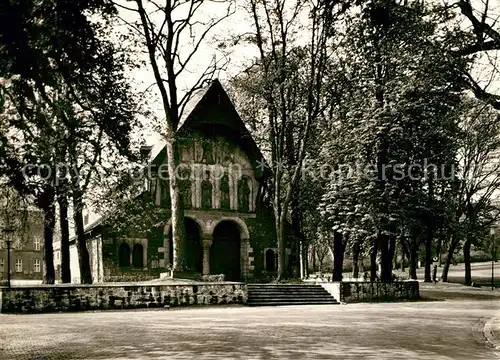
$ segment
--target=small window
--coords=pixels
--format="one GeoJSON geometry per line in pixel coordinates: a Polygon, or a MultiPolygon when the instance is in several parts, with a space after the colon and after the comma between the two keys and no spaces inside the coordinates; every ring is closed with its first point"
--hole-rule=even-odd
{"type": "Polygon", "coordinates": [[[23,268],[22,259],[18,258],[17,260],[16,258],[15,268],[16,266],[16,272],[22,272],[23,270],[23,268]]]}
{"type": "Polygon", "coordinates": [[[0,273],[3,273],[5,270],[5,264],[4,259],[1,259],[0,257],[0,273]]]}
{"type": "Polygon", "coordinates": [[[41,270],[41,263],[40,259],[34,259],[34,272],[39,273],[41,270]]]}
{"type": "Polygon", "coordinates": [[[34,249],[35,251],[39,251],[41,246],[41,242],[39,237],[34,237],[33,243],[34,249]]]}
{"type": "Polygon", "coordinates": [[[5,244],[4,239],[0,238],[0,249],[2,249],[6,247],[5,244]]]}

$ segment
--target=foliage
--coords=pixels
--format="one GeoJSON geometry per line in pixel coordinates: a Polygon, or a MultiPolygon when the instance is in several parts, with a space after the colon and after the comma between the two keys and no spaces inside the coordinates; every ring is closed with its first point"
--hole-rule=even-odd
{"type": "Polygon", "coordinates": [[[104,0],[78,2],[45,0],[41,1],[23,1],[11,0],[2,6],[1,18],[0,59],[4,59],[0,64],[0,91],[2,110],[1,118],[2,158],[0,171],[23,196],[33,196],[36,205],[45,211],[45,253],[47,276],[53,282],[52,246],[53,229],[55,224],[55,194],[71,197],[78,239],[79,260],[83,282],[92,282],[83,230],[83,209],[86,195],[92,181],[95,181],[96,167],[102,165],[114,155],[128,158],[132,157],[130,134],[134,125],[137,107],[131,96],[130,88],[123,76],[127,62],[127,55],[109,39],[111,27],[116,10],[110,2],[104,0]]]}

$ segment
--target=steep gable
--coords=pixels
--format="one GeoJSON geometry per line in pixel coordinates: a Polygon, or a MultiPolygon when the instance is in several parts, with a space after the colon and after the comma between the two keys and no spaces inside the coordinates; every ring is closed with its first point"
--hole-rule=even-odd
{"type": "MultiPolygon", "coordinates": [[[[218,135],[222,135],[235,143],[240,145],[249,158],[254,169],[256,178],[258,179],[269,174],[269,169],[266,164],[262,154],[236,110],[228,95],[223,88],[220,82],[216,79],[209,85],[197,91],[192,97],[185,107],[177,128],[177,134],[181,137],[189,137],[192,132],[200,132],[209,137],[214,137],[218,135]]],[[[157,148],[157,153],[152,153],[154,162],[163,161],[165,154],[164,144],[161,148],[157,148]]]]}

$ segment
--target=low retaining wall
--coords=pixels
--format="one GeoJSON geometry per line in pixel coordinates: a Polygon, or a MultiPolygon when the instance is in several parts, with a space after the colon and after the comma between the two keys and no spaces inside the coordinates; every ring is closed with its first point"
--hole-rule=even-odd
{"type": "Polygon", "coordinates": [[[53,285],[6,288],[0,288],[0,310],[4,313],[30,313],[70,311],[147,308],[155,308],[171,306],[206,305],[233,304],[247,304],[247,288],[246,284],[237,283],[233,284],[195,283],[186,285],[117,285],[113,284],[99,285],[53,285]]]}
{"type": "Polygon", "coordinates": [[[418,281],[397,281],[392,283],[355,281],[345,281],[340,282],[317,282],[322,286],[338,301],[343,303],[366,302],[391,301],[414,300],[419,300],[419,285],[418,281]]]}

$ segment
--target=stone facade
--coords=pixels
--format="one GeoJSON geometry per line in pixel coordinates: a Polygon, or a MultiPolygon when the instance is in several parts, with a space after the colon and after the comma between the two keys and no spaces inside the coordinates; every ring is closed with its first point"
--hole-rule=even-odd
{"type": "MultiPolygon", "coordinates": [[[[186,233],[185,253],[187,271],[199,277],[223,274],[229,281],[243,281],[257,276],[263,272],[272,273],[276,270],[265,266],[265,250],[277,248],[272,212],[262,206],[259,198],[265,179],[269,172],[262,155],[219,82],[215,82],[195,94],[192,103],[186,106],[186,116],[181,119],[177,132],[179,147],[180,165],[177,170],[181,195],[184,206],[186,233]]],[[[101,282],[111,278],[140,278],[164,273],[172,268],[176,251],[171,234],[170,201],[166,152],[162,145],[149,149],[151,175],[145,186],[145,191],[158,207],[164,209],[165,217],[155,228],[143,233],[132,231],[124,235],[114,236],[112,228],[106,228],[105,220],[97,227],[90,226],[88,245],[94,282],[101,282]]],[[[73,273],[73,264],[78,263],[72,259],[72,278],[78,283],[77,268],[73,273]]]]}
{"type": "Polygon", "coordinates": [[[99,310],[150,308],[162,308],[174,306],[246,304],[247,300],[247,292],[246,285],[223,283],[219,284],[193,283],[192,284],[166,285],[104,285],[100,286],[90,285],[61,285],[33,287],[17,287],[12,289],[0,288],[0,308],[2,313],[30,313],[72,311],[99,310]]]}
{"type": "MultiPolygon", "coordinates": [[[[20,210],[17,216],[25,222],[22,227],[13,233],[11,238],[10,263],[10,268],[11,280],[15,283],[18,281],[42,281],[44,270],[44,260],[43,251],[44,247],[43,224],[43,212],[35,210],[20,210]]],[[[4,234],[0,232],[0,282],[8,278],[8,264],[7,247],[4,234]]]]}

